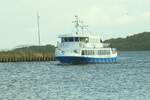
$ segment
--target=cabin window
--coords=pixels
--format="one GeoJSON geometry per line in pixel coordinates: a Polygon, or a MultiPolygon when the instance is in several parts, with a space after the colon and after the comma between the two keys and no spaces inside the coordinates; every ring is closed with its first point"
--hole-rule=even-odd
{"type": "Polygon", "coordinates": [[[110,51],[108,50],[83,50],[82,53],[82,55],[110,55],[110,51]]]}
{"type": "Polygon", "coordinates": [[[85,51],[83,49],[82,51],[82,55],[85,55],[85,51]]]}
{"type": "Polygon", "coordinates": [[[61,40],[61,42],[71,42],[76,41],[74,42],[79,42],[79,41],[88,43],[89,42],[89,38],[87,37],[62,37],[61,40]]]}
{"type": "Polygon", "coordinates": [[[110,53],[110,51],[108,50],[99,50],[98,53],[98,55],[109,55],[110,53]]]}
{"type": "Polygon", "coordinates": [[[79,40],[79,38],[77,37],[75,37],[75,41],[78,42],[79,40]]]}
{"type": "Polygon", "coordinates": [[[69,37],[69,42],[73,42],[73,37],[69,37]]]}
{"type": "Polygon", "coordinates": [[[87,42],[85,43],[89,42],[89,38],[87,37],[81,37],[78,39],[82,42],[87,42]]]}
{"type": "Polygon", "coordinates": [[[74,38],[72,37],[63,37],[62,39],[61,37],[61,42],[73,42],[74,40],[74,38]]]}
{"type": "Polygon", "coordinates": [[[68,42],[68,38],[66,36],[64,39],[64,42],[68,42]]]}
{"type": "Polygon", "coordinates": [[[85,38],[82,38],[81,36],[80,40],[81,42],[85,42],[85,38]]]}

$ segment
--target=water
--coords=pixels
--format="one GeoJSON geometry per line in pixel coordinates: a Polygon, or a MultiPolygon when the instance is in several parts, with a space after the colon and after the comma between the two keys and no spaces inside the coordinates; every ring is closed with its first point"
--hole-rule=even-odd
{"type": "Polygon", "coordinates": [[[19,63],[0,63],[0,100],[150,100],[150,52],[121,52],[120,54],[119,63],[115,64],[100,64],[78,65],[61,65],[56,62],[35,62],[23,63],[25,62],[19,63]]]}

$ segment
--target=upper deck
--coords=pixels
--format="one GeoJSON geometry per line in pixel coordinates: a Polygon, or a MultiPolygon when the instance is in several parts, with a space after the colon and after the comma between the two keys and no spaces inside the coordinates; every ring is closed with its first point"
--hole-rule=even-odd
{"type": "Polygon", "coordinates": [[[62,34],[64,35],[60,35],[59,38],[61,38],[61,43],[68,42],[79,42],[92,43],[102,43],[102,41],[100,37],[98,36],[87,34],[62,34]]]}

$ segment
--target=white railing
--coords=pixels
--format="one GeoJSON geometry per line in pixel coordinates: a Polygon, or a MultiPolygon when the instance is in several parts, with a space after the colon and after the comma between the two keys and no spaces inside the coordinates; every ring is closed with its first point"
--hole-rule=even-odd
{"type": "Polygon", "coordinates": [[[110,43],[103,43],[103,47],[105,48],[110,46],[110,43]]]}
{"type": "Polygon", "coordinates": [[[72,42],[68,43],[70,42],[66,43],[63,43],[57,42],[57,46],[60,48],[69,48],[67,47],[72,48],[102,48],[104,45],[104,47],[108,47],[109,45],[110,44],[106,44],[92,43],[78,42],[74,43],[76,42],[72,42]]]}

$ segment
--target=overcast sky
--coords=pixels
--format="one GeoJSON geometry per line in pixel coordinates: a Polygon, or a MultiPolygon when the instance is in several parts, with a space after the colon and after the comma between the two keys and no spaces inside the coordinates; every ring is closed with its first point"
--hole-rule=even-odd
{"type": "Polygon", "coordinates": [[[28,45],[38,45],[37,30],[36,13],[39,12],[40,16],[41,41],[42,45],[49,44],[56,44],[57,40],[57,35],[64,33],[71,33],[73,28],[72,22],[74,19],[74,15],[78,15],[89,27],[89,31],[96,33],[104,39],[114,38],[119,37],[123,37],[145,31],[150,31],[150,0],[0,0],[0,49],[8,49],[13,48],[17,46],[28,45]]]}

